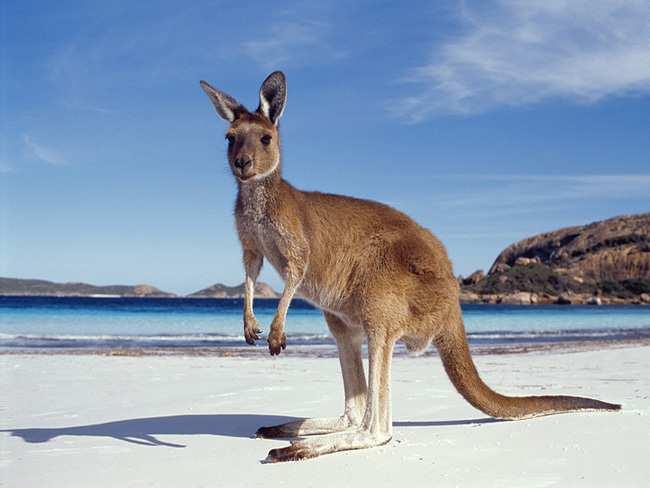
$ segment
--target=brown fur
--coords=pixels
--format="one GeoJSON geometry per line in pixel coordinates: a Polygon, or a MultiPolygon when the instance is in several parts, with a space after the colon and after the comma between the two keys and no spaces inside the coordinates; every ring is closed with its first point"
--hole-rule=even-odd
{"type": "Polygon", "coordinates": [[[326,437],[295,441],[289,447],[271,451],[267,460],[273,462],[311,457],[340,450],[370,447],[388,442],[393,434],[390,407],[390,363],[394,343],[401,339],[411,351],[424,351],[433,340],[437,347],[448,375],[459,392],[475,407],[492,416],[513,419],[584,409],[618,410],[620,406],[586,398],[562,396],[510,397],[493,392],[479,377],[468,349],[459,302],[459,289],[445,248],[435,236],[404,214],[384,204],[344,196],[297,190],[281,177],[278,123],[286,96],[283,74],[276,72],[269,76],[262,87],[258,112],[250,113],[230,97],[201,82],[220,114],[233,115],[228,133],[234,136],[228,151],[228,159],[239,184],[235,215],[246,271],[246,294],[244,312],[244,332],[249,344],[259,338],[260,329],[252,309],[253,288],[263,260],[269,261],[285,281],[285,287],[267,338],[271,355],[278,354],[286,345],[284,326],[287,308],[295,292],[324,311],[327,323],[339,347],[346,399],[344,415],[333,419],[308,419],[279,426],[259,429],[258,436],[267,437],[336,433],[326,437]],[[370,364],[367,385],[361,362],[361,341],[367,339],[370,364]],[[254,161],[244,174],[236,165],[235,161],[249,158],[254,161]],[[271,144],[263,144],[260,139],[265,133],[271,136],[271,144]],[[276,115],[265,116],[269,105],[276,115]]]}

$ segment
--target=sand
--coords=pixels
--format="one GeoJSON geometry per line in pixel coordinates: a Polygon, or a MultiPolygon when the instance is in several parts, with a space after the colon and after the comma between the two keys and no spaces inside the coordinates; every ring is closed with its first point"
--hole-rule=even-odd
{"type": "Polygon", "coordinates": [[[515,422],[492,421],[466,403],[453,389],[436,357],[396,358],[393,373],[394,439],[389,445],[368,450],[345,452],[297,463],[261,464],[268,450],[288,443],[251,438],[257,428],[294,417],[339,415],[343,401],[338,362],[335,358],[155,356],[132,357],[91,355],[0,355],[0,485],[8,487],[190,487],[287,486],[314,487],[525,486],[648,486],[650,475],[650,347],[627,347],[581,352],[555,352],[477,356],[476,363],[486,381],[501,392],[512,394],[579,394],[624,404],[623,412],[567,414],[515,422]]]}

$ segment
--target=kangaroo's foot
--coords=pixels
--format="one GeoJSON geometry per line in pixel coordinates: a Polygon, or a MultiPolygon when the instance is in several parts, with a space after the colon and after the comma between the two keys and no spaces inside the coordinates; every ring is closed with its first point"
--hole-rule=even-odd
{"type": "Polygon", "coordinates": [[[353,423],[346,414],[340,417],[324,418],[311,418],[294,421],[274,426],[264,427],[260,427],[255,434],[259,438],[289,438],[303,436],[326,434],[337,432],[342,432],[359,424],[355,422],[353,423]]]}
{"type": "Polygon", "coordinates": [[[271,450],[264,462],[269,463],[302,460],[340,451],[369,448],[387,444],[392,438],[391,434],[386,432],[377,432],[373,433],[366,430],[357,430],[357,431],[338,433],[307,439],[292,441],[290,446],[271,450]]]}

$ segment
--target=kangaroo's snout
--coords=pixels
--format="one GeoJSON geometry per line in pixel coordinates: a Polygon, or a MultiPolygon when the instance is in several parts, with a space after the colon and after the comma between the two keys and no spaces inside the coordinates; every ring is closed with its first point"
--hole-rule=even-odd
{"type": "Polygon", "coordinates": [[[234,164],[234,166],[238,169],[243,173],[244,172],[250,167],[252,166],[252,160],[249,156],[246,156],[235,159],[234,164]]]}
{"type": "Polygon", "coordinates": [[[244,157],[239,157],[234,160],[233,164],[235,168],[234,171],[236,176],[241,180],[245,180],[253,176],[253,159],[249,156],[242,156],[244,157]]]}

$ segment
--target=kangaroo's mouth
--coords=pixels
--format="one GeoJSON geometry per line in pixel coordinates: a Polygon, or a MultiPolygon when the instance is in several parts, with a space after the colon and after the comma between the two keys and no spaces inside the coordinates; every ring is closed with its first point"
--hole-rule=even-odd
{"type": "Polygon", "coordinates": [[[245,182],[251,180],[256,174],[254,173],[250,173],[252,174],[247,174],[243,175],[237,174],[236,176],[241,182],[245,182]]]}

